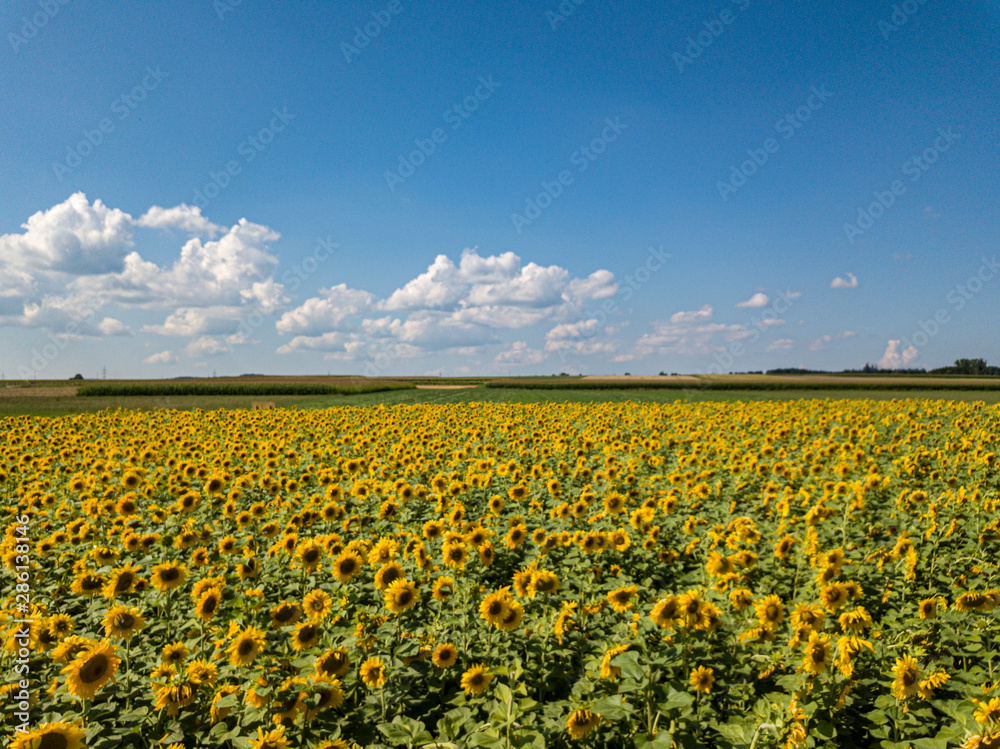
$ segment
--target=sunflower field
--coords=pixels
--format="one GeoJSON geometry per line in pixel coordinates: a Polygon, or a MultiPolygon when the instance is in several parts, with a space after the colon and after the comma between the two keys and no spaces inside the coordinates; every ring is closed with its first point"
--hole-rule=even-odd
{"type": "Polygon", "coordinates": [[[112,411],[61,418],[4,418],[0,479],[4,523],[0,710],[12,749],[439,747],[872,747],[926,749],[1000,747],[1000,521],[1000,406],[942,401],[799,401],[738,403],[468,404],[260,411],[112,411]]]}

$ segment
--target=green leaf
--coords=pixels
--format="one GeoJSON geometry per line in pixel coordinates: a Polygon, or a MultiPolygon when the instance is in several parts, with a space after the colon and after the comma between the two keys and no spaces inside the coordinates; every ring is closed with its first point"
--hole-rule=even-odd
{"type": "Polygon", "coordinates": [[[827,721],[817,720],[812,724],[819,735],[820,736],[825,739],[831,739],[836,736],[836,730],[834,726],[827,721]]]}
{"type": "Polygon", "coordinates": [[[639,654],[632,650],[612,658],[611,665],[621,669],[621,674],[626,677],[634,680],[641,683],[645,677],[645,673],[639,664],[639,654]]]}
{"type": "Polygon", "coordinates": [[[235,694],[231,694],[224,697],[216,703],[216,707],[220,709],[232,708],[238,706],[239,702],[239,697],[235,694]]]}
{"type": "Polygon", "coordinates": [[[480,732],[472,735],[470,739],[471,746],[492,747],[503,747],[504,743],[500,738],[500,737],[491,733],[480,732]]]}
{"type": "Polygon", "coordinates": [[[512,695],[508,686],[502,683],[498,683],[494,690],[497,699],[504,705],[505,709],[507,704],[511,703],[512,699],[512,695]]]}
{"type": "Polygon", "coordinates": [[[606,699],[600,700],[593,705],[591,709],[594,713],[598,714],[610,720],[615,721],[623,719],[632,713],[631,706],[625,703],[621,695],[616,695],[606,699]]]}
{"type": "Polygon", "coordinates": [[[672,749],[673,745],[673,740],[671,734],[667,731],[660,731],[648,746],[652,749],[672,749]]]}
{"type": "Polygon", "coordinates": [[[728,723],[715,726],[715,730],[719,732],[729,743],[739,747],[748,746],[753,736],[754,728],[745,724],[740,724],[728,723]]]}
{"type": "Polygon", "coordinates": [[[694,701],[694,697],[686,691],[675,690],[672,686],[668,692],[666,700],[660,704],[660,709],[665,712],[672,710],[689,708],[694,701]]]}
{"type": "Polygon", "coordinates": [[[390,741],[394,743],[409,743],[412,739],[412,733],[408,728],[398,723],[382,723],[377,726],[378,730],[390,741]]]}

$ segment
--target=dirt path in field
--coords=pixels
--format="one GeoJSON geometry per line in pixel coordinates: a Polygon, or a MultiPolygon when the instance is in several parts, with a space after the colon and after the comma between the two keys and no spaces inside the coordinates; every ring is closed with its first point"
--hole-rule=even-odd
{"type": "Polygon", "coordinates": [[[11,398],[42,397],[46,398],[55,397],[71,397],[76,395],[77,387],[4,387],[0,389],[0,398],[11,398]]]}
{"type": "Polygon", "coordinates": [[[415,385],[416,389],[445,390],[474,389],[477,385],[415,385]]]}

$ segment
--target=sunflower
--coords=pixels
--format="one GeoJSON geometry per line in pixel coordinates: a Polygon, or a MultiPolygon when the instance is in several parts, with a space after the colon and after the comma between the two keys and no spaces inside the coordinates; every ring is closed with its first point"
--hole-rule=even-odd
{"type": "Polygon", "coordinates": [[[435,600],[442,602],[447,602],[451,597],[454,592],[455,586],[455,582],[453,578],[449,576],[444,576],[436,579],[433,585],[432,591],[432,595],[435,600]]]}
{"type": "Polygon", "coordinates": [[[627,611],[634,606],[633,598],[637,596],[638,592],[638,587],[634,585],[617,589],[608,593],[607,598],[614,610],[620,613],[627,611]]]}
{"type": "Polygon", "coordinates": [[[71,586],[71,591],[78,595],[85,595],[92,596],[100,593],[106,585],[106,580],[102,575],[90,572],[81,572],[74,580],[71,586]]]}
{"type": "Polygon", "coordinates": [[[303,609],[311,621],[321,621],[327,617],[332,610],[333,602],[331,597],[325,591],[319,590],[314,590],[305,596],[303,603],[303,609]]]}
{"type": "Polygon", "coordinates": [[[188,570],[186,566],[172,562],[168,562],[157,565],[152,569],[151,580],[152,585],[161,592],[173,589],[183,584],[188,576],[188,570]]]}
{"type": "Polygon", "coordinates": [[[558,592],[560,586],[559,579],[555,573],[547,570],[536,570],[531,573],[530,582],[527,589],[528,595],[532,597],[540,593],[545,594],[553,594],[558,592]]]}
{"type": "Polygon", "coordinates": [[[78,722],[59,721],[51,723],[44,723],[37,728],[11,741],[8,749],[81,749],[85,733],[78,722]]]}
{"type": "Polygon", "coordinates": [[[527,535],[526,527],[520,523],[510,528],[506,537],[506,544],[509,549],[515,549],[522,543],[523,543],[527,535]]]}
{"type": "Polygon", "coordinates": [[[385,592],[393,582],[404,578],[405,574],[403,567],[397,562],[391,561],[381,566],[375,576],[374,583],[377,589],[385,592]]]}
{"type": "Polygon", "coordinates": [[[216,692],[212,700],[210,711],[210,717],[212,724],[217,723],[229,716],[233,708],[231,707],[219,707],[219,703],[227,697],[237,695],[241,692],[240,687],[235,685],[222,685],[216,692]]]}
{"type": "Polygon", "coordinates": [[[496,625],[506,617],[510,610],[509,603],[509,595],[507,589],[504,588],[500,590],[489,594],[484,598],[479,607],[480,617],[485,620],[488,624],[496,625]]]}
{"type": "Polygon", "coordinates": [[[820,600],[824,607],[829,611],[834,611],[846,603],[848,596],[848,588],[842,583],[838,582],[834,582],[822,587],[819,594],[820,600]]]}
{"type": "Polygon", "coordinates": [[[220,589],[216,587],[210,587],[201,593],[196,603],[195,612],[198,619],[206,622],[211,620],[217,612],[222,600],[222,593],[220,589]]]}
{"type": "Polygon", "coordinates": [[[936,598],[932,597],[921,601],[918,603],[918,615],[921,620],[934,619],[937,614],[937,608],[938,602],[936,598]]]}
{"type": "Polygon", "coordinates": [[[962,612],[987,612],[996,607],[996,602],[989,593],[971,592],[967,592],[958,596],[954,604],[955,609],[962,612]]]}
{"type": "Polygon", "coordinates": [[[386,674],[386,668],[380,657],[369,657],[361,666],[359,670],[359,675],[363,683],[368,687],[373,689],[383,687],[387,681],[386,674]]]}
{"type": "Polygon", "coordinates": [[[977,707],[974,716],[977,723],[985,727],[1000,725],[1000,697],[994,697],[987,702],[977,700],[973,700],[977,707]]]}
{"type": "Polygon", "coordinates": [[[681,611],[678,599],[675,596],[669,595],[656,603],[651,611],[650,618],[657,626],[663,628],[673,626],[681,615],[681,611]]]}
{"type": "Polygon", "coordinates": [[[926,700],[932,699],[934,695],[934,690],[943,687],[950,679],[950,675],[942,669],[931,674],[926,679],[919,681],[918,690],[922,698],[926,700]]]}
{"type": "Polygon", "coordinates": [[[345,583],[349,582],[354,575],[360,570],[363,564],[363,560],[359,554],[353,551],[344,551],[335,560],[333,566],[333,573],[338,582],[345,583]]]}
{"type": "Polygon", "coordinates": [[[815,676],[827,670],[830,660],[831,649],[830,636],[813,631],[809,635],[803,659],[802,668],[808,673],[815,676]]]}
{"type": "Polygon", "coordinates": [[[393,613],[399,613],[410,608],[419,601],[419,596],[416,585],[404,579],[396,579],[384,591],[386,607],[393,613]]]}
{"type": "Polygon", "coordinates": [[[709,554],[706,566],[706,571],[713,576],[724,576],[733,574],[735,571],[735,565],[731,557],[728,557],[716,551],[709,554]]]}
{"type": "Polygon", "coordinates": [[[168,645],[164,645],[160,653],[160,660],[164,663],[170,663],[174,664],[183,663],[187,658],[190,653],[187,646],[182,642],[175,642],[168,645]]]}
{"type": "Polygon", "coordinates": [[[815,604],[798,604],[793,611],[791,615],[791,623],[794,628],[805,628],[812,631],[818,631],[822,626],[826,616],[821,607],[815,604]]]}
{"type": "Polygon", "coordinates": [[[859,606],[851,611],[843,613],[839,618],[839,624],[844,631],[856,634],[862,634],[868,627],[872,626],[872,620],[871,616],[864,607],[859,606]]]}
{"type": "Polygon", "coordinates": [[[604,498],[603,503],[606,512],[610,515],[615,515],[623,511],[626,505],[626,499],[621,493],[611,493],[604,498]]]}
{"type": "Polygon", "coordinates": [[[80,699],[90,699],[115,675],[121,660],[117,657],[115,647],[107,639],[90,646],[79,654],[76,658],[62,669],[61,673],[68,676],[67,683],[70,694],[80,699]]]}
{"type": "Polygon", "coordinates": [[[285,600],[270,609],[271,622],[271,626],[277,629],[286,626],[292,625],[299,621],[303,613],[301,607],[295,602],[285,600]]]}
{"type": "Polygon", "coordinates": [[[252,741],[250,745],[251,749],[289,749],[289,744],[285,734],[285,726],[279,725],[276,729],[266,732],[259,725],[257,738],[252,741]]]}
{"type": "Polygon", "coordinates": [[[273,722],[284,725],[293,724],[304,707],[304,700],[307,695],[303,690],[308,683],[300,677],[290,677],[281,684],[279,692],[274,701],[272,718],[273,722]]]}
{"type": "Polygon", "coordinates": [[[77,658],[86,649],[96,644],[96,641],[74,635],[69,635],[58,644],[51,652],[51,657],[54,662],[63,665],[77,658]]]}
{"type": "Polygon", "coordinates": [[[571,738],[575,739],[579,739],[584,737],[599,726],[601,720],[601,716],[585,709],[577,709],[568,718],[566,724],[566,729],[571,738]]]}
{"type": "Polygon", "coordinates": [[[318,658],[315,663],[315,670],[318,677],[324,678],[341,677],[345,675],[349,668],[351,662],[346,648],[340,648],[333,650],[328,650],[318,658]]]}
{"type": "Polygon", "coordinates": [[[774,549],[775,556],[780,560],[784,561],[787,557],[796,543],[797,543],[795,539],[786,535],[775,544],[774,549]]]}
{"type": "Polygon", "coordinates": [[[457,568],[463,568],[469,557],[467,548],[465,544],[461,542],[455,542],[453,543],[445,544],[442,549],[443,560],[446,566],[457,568]]]}
{"type": "Polygon", "coordinates": [[[480,695],[486,692],[493,677],[483,665],[479,664],[471,667],[464,672],[461,678],[461,687],[467,695],[480,695]]]}
{"type": "Polygon", "coordinates": [[[111,599],[121,595],[125,595],[133,592],[139,580],[138,572],[142,569],[133,563],[129,563],[111,571],[110,576],[102,591],[104,597],[111,599]]]}
{"type": "Polygon", "coordinates": [[[891,689],[893,696],[900,700],[905,700],[916,694],[919,686],[920,669],[916,660],[911,656],[905,656],[896,660],[893,670],[894,679],[891,685],[891,689]]]}
{"type": "Polygon", "coordinates": [[[617,656],[628,651],[632,647],[628,644],[613,647],[606,651],[602,659],[600,667],[600,678],[614,680],[620,676],[620,668],[612,665],[611,662],[617,656]]]}
{"type": "Polygon", "coordinates": [[[689,682],[691,686],[694,690],[709,694],[714,683],[714,672],[712,668],[700,666],[692,670],[689,682]]]}
{"type": "Polygon", "coordinates": [[[478,550],[478,556],[481,564],[485,566],[491,566],[495,559],[495,551],[493,545],[488,541],[480,546],[478,550]]]}
{"type": "Polygon", "coordinates": [[[191,705],[195,699],[199,683],[192,681],[181,683],[169,683],[160,685],[155,688],[156,699],[154,707],[158,710],[166,709],[168,716],[176,716],[182,708],[191,705]]]}
{"type": "Polygon", "coordinates": [[[431,520],[424,523],[422,527],[423,536],[429,541],[433,541],[441,537],[444,532],[444,524],[438,520],[431,520]]]}
{"type": "Polygon", "coordinates": [[[345,694],[340,681],[335,679],[328,683],[321,682],[313,684],[313,698],[318,700],[312,708],[307,705],[305,719],[310,722],[322,711],[328,709],[336,709],[342,706],[345,698],[345,694]]]}
{"type": "Polygon", "coordinates": [[[760,625],[769,629],[775,629],[780,625],[784,618],[785,609],[780,597],[776,595],[769,595],[755,605],[755,609],[760,625]]]}
{"type": "Polygon", "coordinates": [[[679,612],[686,626],[695,626],[699,621],[702,603],[698,590],[691,590],[686,593],[681,595],[677,600],[679,612]]]}
{"type": "Polygon", "coordinates": [[[55,641],[61,641],[71,634],[75,628],[75,623],[72,617],[67,614],[57,614],[46,618],[45,626],[50,637],[55,641]]]}
{"type": "Polygon", "coordinates": [[[131,640],[135,633],[141,630],[145,625],[142,613],[139,609],[122,606],[115,606],[108,610],[103,617],[103,624],[106,637],[119,639],[127,641],[131,640]]]}
{"type": "Polygon", "coordinates": [[[739,588],[729,592],[729,600],[734,609],[738,612],[742,611],[752,604],[752,594],[750,590],[743,588],[739,588]]]}
{"type": "Polygon", "coordinates": [[[458,656],[457,648],[452,643],[443,643],[436,646],[431,659],[434,666],[443,669],[452,667],[457,662],[458,656]]]}
{"type": "Polygon", "coordinates": [[[234,666],[250,665],[266,645],[266,638],[263,632],[257,628],[250,626],[236,633],[227,648],[229,655],[229,663],[234,666]]]}
{"type": "Polygon", "coordinates": [[[512,600],[508,602],[508,611],[496,625],[498,629],[505,631],[512,631],[518,628],[522,621],[524,613],[523,606],[518,602],[512,600]]]}
{"type": "Polygon", "coordinates": [[[311,621],[298,623],[295,631],[292,636],[292,648],[298,652],[312,648],[318,643],[321,634],[319,624],[311,621]]]}

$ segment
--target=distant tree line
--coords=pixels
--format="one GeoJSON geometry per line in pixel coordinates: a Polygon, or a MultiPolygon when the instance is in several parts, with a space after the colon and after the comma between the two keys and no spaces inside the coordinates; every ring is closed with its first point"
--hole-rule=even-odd
{"type": "Polygon", "coordinates": [[[986,360],[981,358],[971,359],[963,358],[955,361],[954,365],[927,370],[923,368],[882,369],[877,364],[867,363],[860,369],[845,369],[838,372],[823,370],[812,370],[800,368],[782,368],[767,370],[766,374],[773,375],[843,374],[867,374],[871,373],[890,374],[946,374],[992,376],[1000,376],[1000,367],[988,365],[986,360]]]}

